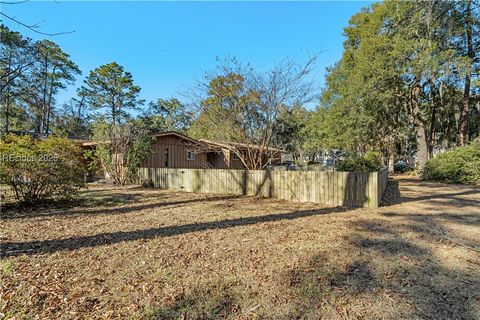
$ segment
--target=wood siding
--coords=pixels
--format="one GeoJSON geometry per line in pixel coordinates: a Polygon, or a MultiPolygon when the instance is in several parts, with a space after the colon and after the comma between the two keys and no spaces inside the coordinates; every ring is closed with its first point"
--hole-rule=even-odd
{"type": "Polygon", "coordinates": [[[195,154],[195,160],[187,160],[188,143],[180,138],[172,135],[173,136],[167,136],[157,137],[155,142],[152,146],[152,151],[142,166],[154,168],[165,168],[167,158],[166,155],[166,149],[168,149],[168,168],[208,168],[207,158],[206,153],[203,152],[195,154]]]}
{"type": "Polygon", "coordinates": [[[299,202],[312,202],[335,206],[378,207],[384,192],[388,177],[387,169],[371,173],[312,171],[229,170],[217,169],[175,169],[139,168],[139,183],[146,180],[151,180],[155,187],[171,190],[181,190],[189,192],[219,193],[269,197],[299,202]]]}
{"type": "MultiPolygon", "coordinates": [[[[245,169],[245,167],[240,159],[234,159],[233,152],[225,148],[218,147],[218,151],[202,152],[195,153],[195,160],[187,160],[188,147],[192,145],[192,141],[187,141],[188,137],[183,138],[175,134],[167,135],[157,136],[155,142],[152,146],[151,152],[141,167],[158,168],[196,168],[235,169],[245,169]],[[168,152],[168,166],[166,165],[167,155],[166,149],[168,152]]],[[[271,164],[279,164],[281,161],[281,155],[277,154],[272,157],[271,164]]]]}

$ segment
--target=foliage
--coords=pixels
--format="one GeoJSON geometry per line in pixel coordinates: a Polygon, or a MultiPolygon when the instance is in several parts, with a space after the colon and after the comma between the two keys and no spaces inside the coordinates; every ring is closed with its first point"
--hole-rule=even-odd
{"type": "MultiPolygon", "coordinates": [[[[453,5],[446,1],[405,2],[387,1],[370,5],[353,16],[344,31],[346,37],[342,59],[328,70],[326,84],[318,111],[321,121],[319,129],[309,131],[322,141],[322,147],[339,148],[361,153],[371,150],[380,150],[387,157],[397,154],[409,155],[415,150],[420,170],[432,152],[433,148],[461,144],[463,134],[459,130],[465,123],[470,124],[468,132],[471,139],[479,134],[474,118],[479,116],[474,112],[467,112],[478,98],[470,97],[470,91],[478,90],[478,83],[472,80],[473,86],[467,85],[470,74],[468,66],[477,71],[480,65],[470,52],[478,52],[479,10],[468,6],[471,0],[453,5]],[[473,49],[468,49],[469,38],[473,37],[473,49]],[[476,31],[468,35],[466,25],[476,31]]],[[[471,71],[471,77],[478,79],[478,74],[471,71]]],[[[310,138],[309,147],[319,143],[312,143],[310,138]]]]}
{"type": "Polygon", "coordinates": [[[62,106],[61,112],[59,116],[55,120],[55,130],[59,130],[67,133],[68,136],[79,137],[90,137],[90,122],[91,117],[88,113],[89,109],[83,97],[79,99],[73,98],[62,106]]]}
{"type": "Polygon", "coordinates": [[[177,131],[183,133],[185,133],[190,126],[193,115],[187,108],[187,106],[175,98],[172,98],[167,100],[159,98],[154,102],[150,102],[148,111],[143,115],[142,120],[148,126],[150,131],[154,133],[161,131],[177,131]]]}
{"type": "Polygon", "coordinates": [[[26,129],[41,133],[50,133],[52,126],[52,121],[55,115],[55,98],[57,94],[75,81],[75,77],[82,73],[77,65],[71,60],[69,55],[62,50],[59,45],[49,40],[34,41],[8,29],[5,25],[0,26],[1,34],[1,53],[0,57],[2,118],[4,119],[2,129],[4,133],[9,131],[26,129]],[[30,116],[25,118],[25,113],[30,116]]]}
{"type": "Polygon", "coordinates": [[[365,155],[361,156],[355,153],[348,154],[345,159],[341,161],[337,167],[337,171],[344,171],[367,172],[372,172],[379,171],[383,167],[381,155],[379,152],[375,152],[369,151],[365,155]]]}
{"type": "Polygon", "coordinates": [[[124,67],[114,62],[108,64],[102,65],[89,73],[89,75],[85,81],[85,85],[79,90],[79,96],[84,97],[89,106],[93,109],[107,109],[106,116],[111,120],[112,126],[122,122],[122,120],[126,118],[127,114],[126,110],[131,109],[136,109],[139,105],[143,104],[143,100],[138,98],[141,88],[133,84],[133,77],[131,73],[124,71],[124,67]]]}
{"type": "Polygon", "coordinates": [[[101,166],[104,172],[119,185],[123,185],[134,179],[138,167],[143,160],[149,148],[151,139],[143,123],[135,120],[131,120],[127,111],[129,109],[137,109],[144,101],[138,98],[141,89],[134,84],[132,75],[121,66],[114,62],[99,67],[91,71],[83,86],[79,91],[79,96],[85,99],[87,105],[93,109],[107,109],[104,113],[99,116],[93,130],[93,139],[96,143],[94,156],[96,160],[92,162],[92,166],[101,166]]]}
{"type": "Polygon", "coordinates": [[[234,59],[226,61],[220,64],[215,72],[205,74],[204,80],[199,82],[196,88],[192,89],[192,96],[199,115],[192,125],[191,133],[198,138],[207,138],[235,142],[241,144],[241,148],[232,143],[230,151],[236,154],[245,166],[250,169],[262,169],[267,163],[266,159],[273,153],[271,147],[286,147],[277,143],[285,142],[275,136],[279,133],[280,117],[280,112],[287,112],[298,106],[302,106],[316,98],[313,84],[307,77],[316,58],[311,58],[304,64],[299,64],[291,60],[285,60],[275,65],[272,69],[265,71],[254,70],[249,64],[244,64],[234,59]]]}
{"type": "Polygon", "coordinates": [[[25,39],[20,33],[11,31],[5,25],[0,25],[0,92],[1,130],[0,132],[5,133],[12,127],[16,129],[20,128],[27,122],[25,118],[26,110],[20,107],[21,101],[20,97],[26,77],[27,69],[33,63],[31,39],[25,39]]]}
{"type": "Polygon", "coordinates": [[[55,102],[55,97],[58,92],[66,88],[68,84],[72,84],[75,80],[76,76],[82,74],[77,65],[71,60],[69,55],[62,50],[57,44],[49,40],[42,40],[35,43],[35,63],[28,80],[30,83],[26,88],[26,94],[22,95],[28,105],[30,110],[34,116],[34,127],[37,132],[45,133],[49,133],[52,121],[55,102]]]}
{"type": "Polygon", "coordinates": [[[96,143],[96,147],[92,159],[91,167],[95,167],[100,166],[103,170],[116,184],[123,185],[129,182],[134,182],[136,177],[137,171],[151,150],[151,145],[153,140],[147,129],[138,121],[129,121],[121,125],[118,124],[113,127],[104,121],[100,121],[93,127],[94,134],[93,139],[96,143]]]}
{"type": "Polygon", "coordinates": [[[278,116],[277,123],[274,135],[274,144],[283,147],[283,149],[293,154],[297,163],[302,162],[306,154],[304,146],[307,135],[305,131],[308,118],[310,114],[303,106],[294,106],[291,108],[282,108],[278,116]]]}
{"type": "Polygon", "coordinates": [[[63,198],[70,197],[83,185],[84,171],[81,149],[71,140],[51,136],[45,140],[35,141],[29,136],[19,136],[8,134],[5,139],[0,141],[0,181],[13,189],[16,197],[20,202],[32,205],[47,199],[57,197],[63,198]]]}
{"type": "Polygon", "coordinates": [[[477,140],[464,147],[459,147],[443,153],[428,161],[421,177],[426,180],[431,180],[451,183],[480,184],[480,142],[477,138],[477,140]]]}

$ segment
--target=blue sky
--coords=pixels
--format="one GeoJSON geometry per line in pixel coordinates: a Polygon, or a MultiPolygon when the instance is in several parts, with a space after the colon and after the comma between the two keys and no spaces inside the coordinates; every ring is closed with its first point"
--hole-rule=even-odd
{"type": "Polygon", "coordinates": [[[314,75],[320,86],[324,83],[325,67],[332,65],[341,57],[343,40],[342,31],[351,16],[370,3],[366,2],[188,2],[108,2],[32,1],[23,4],[13,5],[2,5],[3,12],[29,24],[41,22],[40,29],[45,32],[76,31],[71,34],[48,37],[33,33],[14,23],[4,19],[4,23],[12,29],[35,39],[47,38],[59,44],[79,66],[83,73],[77,80],[76,84],[58,96],[58,104],[68,100],[75,92],[75,88],[81,85],[88,72],[102,64],[115,61],[133,74],[135,83],[142,88],[141,97],[149,101],[159,98],[178,97],[185,87],[189,87],[206,71],[213,69],[216,64],[215,57],[234,56],[257,67],[266,68],[286,57],[293,57],[303,62],[310,53],[321,52],[314,75]]]}

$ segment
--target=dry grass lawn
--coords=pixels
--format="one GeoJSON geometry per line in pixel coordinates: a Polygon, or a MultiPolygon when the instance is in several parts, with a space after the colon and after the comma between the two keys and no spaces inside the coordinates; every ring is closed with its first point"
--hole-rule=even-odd
{"type": "Polygon", "coordinates": [[[480,319],[480,189],[476,187],[427,183],[408,177],[396,177],[389,184],[385,205],[378,209],[331,208],[310,204],[298,204],[272,200],[221,195],[190,194],[131,188],[97,188],[83,191],[81,205],[71,208],[46,209],[29,212],[12,210],[2,213],[1,312],[5,318],[28,319],[303,319],[480,319]]]}

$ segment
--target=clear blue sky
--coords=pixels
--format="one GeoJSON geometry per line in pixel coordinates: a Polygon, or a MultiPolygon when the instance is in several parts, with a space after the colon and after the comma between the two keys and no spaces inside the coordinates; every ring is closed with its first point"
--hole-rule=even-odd
{"type": "Polygon", "coordinates": [[[33,2],[15,5],[2,5],[3,12],[29,24],[41,22],[40,29],[45,32],[76,31],[72,34],[47,37],[29,31],[23,27],[4,19],[4,23],[12,29],[35,39],[49,38],[59,44],[79,66],[83,73],[77,80],[76,84],[58,96],[58,103],[62,103],[73,95],[76,87],[81,85],[88,72],[101,64],[116,61],[133,74],[134,80],[142,89],[141,97],[148,102],[159,97],[168,98],[176,96],[201,76],[202,72],[214,68],[216,56],[233,56],[259,67],[267,67],[285,57],[293,57],[303,60],[311,53],[321,52],[315,71],[319,85],[323,84],[325,67],[332,65],[341,57],[343,40],[342,31],[351,16],[370,3],[366,2],[131,2],[85,2],[53,1],[33,2]]]}

